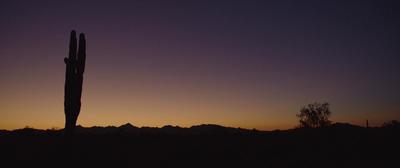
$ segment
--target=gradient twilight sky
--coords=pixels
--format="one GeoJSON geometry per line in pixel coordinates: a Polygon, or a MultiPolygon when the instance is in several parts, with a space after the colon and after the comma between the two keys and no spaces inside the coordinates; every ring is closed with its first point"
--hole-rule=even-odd
{"type": "Polygon", "coordinates": [[[371,125],[376,126],[387,120],[400,119],[400,3],[396,1],[367,0],[311,1],[286,0],[266,1],[212,1],[200,0],[164,1],[33,1],[1,0],[0,5],[0,24],[1,29],[0,48],[0,94],[0,129],[13,129],[28,126],[39,128],[64,127],[63,98],[65,65],[62,59],[68,55],[69,34],[72,29],[85,33],[87,38],[87,56],[81,112],[77,123],[85,126],[102,125],[119,125],[129,122],[137,126],[154,126],[173,125],[188,126],[205,123],[211,123],[234,127],[255,128],[266,130],[291,128],[297,125],[296,114],[303,105],[316,101],[326,101],[331,103],[332,121],[362,124],[368,119],[371,125]]]}

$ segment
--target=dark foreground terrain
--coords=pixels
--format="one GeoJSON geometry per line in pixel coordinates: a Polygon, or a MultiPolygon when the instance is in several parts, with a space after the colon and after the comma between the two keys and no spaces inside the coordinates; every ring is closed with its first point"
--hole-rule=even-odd
{"type": "Polygon", "coordinates": [[[75,136],[68,140],[63,136],[62,130],[39,130],[27,128],[13,131],[0,131],[0,156],[3,162],[25,161],[26,164],[32,161],[40,162],[61,161],[58,163],[75,163],[80,162],[93,163],[122,163],[140,167],[163,167],[167,166],[182,167],[304,167],[396,167],[400,165],[400,129],[398,125],[376,128],[366,128],[345,124],[335,124],[327,128],[313,129],[297,129],[281,131],[263,131],[229,128],[216,125],[203,125],[186,128],[167,126],[160,128],[152,128],[146,127],[138,128],[128,124],[117,127],[94,127],[88,128],[78,127],[75,136]]]}

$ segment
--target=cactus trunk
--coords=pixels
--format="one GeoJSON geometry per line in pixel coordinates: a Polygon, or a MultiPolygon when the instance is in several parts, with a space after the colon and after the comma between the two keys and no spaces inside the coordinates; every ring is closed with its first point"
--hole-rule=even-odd
{"type": "Polygon", "coordinates": [[[70,38],[69,55],[67,58],[63,58],[66,65],[64,100],[65,123],[65,133],[68,137],[73,134],[78,116],[80,112],[81,104],[81,100],[83,79],[83,75],[85,67],[86,51],[86,44],[85,37],[83,33],[80,34],[79,39],[79,47],[77,51],[77,45],[76,32],[72,30],[70,38]]]}

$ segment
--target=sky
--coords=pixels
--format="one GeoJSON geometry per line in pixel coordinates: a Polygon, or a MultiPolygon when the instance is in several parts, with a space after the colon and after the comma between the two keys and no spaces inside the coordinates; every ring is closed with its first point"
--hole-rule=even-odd
{"type": "Polygon", "coordinates": [[[82,106],[78,124],[85,126],[117,126],[128,123],[138,126],[161,127],[165,125],[176,125],[186,127],[201,124],[217,124],[226,126],[267,130],[294,128],[298,123],[296,115],[302,106],[314,102],[329,102],[332,113],[331,120],[335,122],[347,122],[363,126],[367,118],[371,126],[379,126],[387,120],[400,120],[400,28],[400,2],[393,0],[355,0],[321,1],[317,0],[233,1],[184,0],[180,1],[40,1],[1,0],[0,8],[0,129],[14,129],[28,126],[36,128],[64,128],[64,90],[65,66],[63,59],[68,56],[69,34],[72,29],[86,34],[87,54],[83,86],[82,106]]]}

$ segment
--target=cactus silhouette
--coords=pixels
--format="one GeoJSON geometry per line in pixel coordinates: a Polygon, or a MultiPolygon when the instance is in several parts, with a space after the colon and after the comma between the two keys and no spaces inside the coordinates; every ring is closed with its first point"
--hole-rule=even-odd
{"type": "Polygon", "coordinates": [[[81,100],[83,79],[83,75],[85,67],[86,53],[86,45],[85,36],[82,32],[79,37],[79,47],[77,51],[77,45],[76,32],[73,30],[71,33],[70,37],[69,56],[63,59],[66,65],[65,81],[64,100],[65,124],[65,135],[70,136],[73,134],[78,116],[80,112],[81,104],[81,100]]]}

